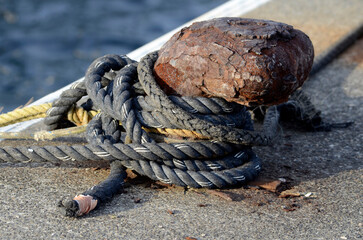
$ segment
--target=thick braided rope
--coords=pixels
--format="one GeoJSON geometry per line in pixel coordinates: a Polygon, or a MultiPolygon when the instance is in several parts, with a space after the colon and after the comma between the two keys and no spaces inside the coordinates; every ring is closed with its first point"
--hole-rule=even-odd
{"type": "MultiPolygon", "coordinates": [[[[31,147],[12,148],[8,147],[0,148],[0,161],[25,161],[36,160],[40,161],[97,160],[107,160],[112,161],[113,166],[110,177],[98,186],[84,193],[100,200],[110,198],[122,184],[123,172],[121,168],[125,166],[151,178],[183,186],[202,187],[224,187],[228,185],[249,181],[257,175],[260,170],[259,159],[248,146],[240,145],[265,145],[271,142],[277,131],[280,111],[293,105],[294,112],[299,112],[301,120],[305,121],[310,119],[312,114],[320,116],[315,109],[311,108],[304,112],[304,104],[310,105],[308,101],[299,95],[293,95],[287,104],[269,108],[265,117],[263,134],[249,131],[248,120],[239,126],[245,129],[236,129],[232,127],[235,123],[226,121],[215,124],[213,115],[219,114],[223,111],[228,113],[230,108],[220,108],[220,104],[214,104],[211,111],[201,112],[208,106],[201,101],[190,100],[196,107],[191,106],[187,101],[179,102],[180,98],[167,97],[156,83],[152,73],[153,64],[157,58],[157,53],[153,53],[144,57],[138,67],[138,80],[134,71],[137,63],[129,62],[120,67],[122,59],[115,55],[96,60],[87,71],[86,81],[76,85],[69,91],[64,93],[48,113],[46,124],[55,129],[58,123],[63,116],[79,99],[88,94],[91,102],[97,108],[101,108],[103,113],[95,116],[89,124],[87,138],[91,145],[31,147]],[[173,143],[169,144],[156,142],[152,140],[142,126],[150,123],[150,118],[156,126],[171,125],[197,133],[212,139],[206,141],[173,143]],[[135,93],[140,94],[140,84],[148,97],[135,99],[135,93]],[[119,71],[113,80],[105,78],[107,74],[115,75],[119,71]],[[122,129],[118,121],[122,122],[127,134],[122,133],[122,129]],[[145,112],[150,102],[153,107],[145,112]],[[130,140],[135,143],[124,144],[130,140]],[[76,88],[75,95],[70,93],[76,88]],[[195,116],[199,113],[204,116],[195,116]],[[161,121],[157,116],[162,116],[161,121]]],[[[70,206],[62,206],[71,211],[70,214],[76,214],[78,207],[74,200],[70,206]]],[[[250,116],[244,115],[245,120],[250,116]]]]}
{"type": "MultiPolygon", "coordinates": [[[[165,118],[157,119],[159,114],[154,115],[155,111],[151,112],[145,111],[141,108],[138,101],[135,101],[141,113],[138,113],[142,124],[147,132],[158,133],[166,135],[178,136],[182,137],[202,139],[208,139],[208,138],[194,131],[190,131],[185,129],[176,129],[176,127],[165,118]]],[[[6,113],[0,115],[0,125],[1,127],[38,118],[46,117],[46,112],[52,107],[52,103],[46,103],[44,104],[26,107],[6,113]]],[[[251,122],[236,121],[236,119],[249,120],[248,113],[244,107],[241,110],[232,115],[225,116],[211,115],[201,116],[216,124],[222,124],[235,127],[240,127],[244,126],[245,129],[253,129],[251,122]]],[[[62,136],[67,136],[67,132],[72,132],[74,131],[58,130],[54,130],[52,131],[43,131],[35,133],[1,132],[0,134],[0,138],[5,139],[24,139],[47,140],[62,136]]],[[[97,113],[95,110],[87,111],[83,108],[72,105],[68,111],[66,119],[78,126],[86,126],[97,113]]],[[[221,105],[214,104],[214,102],[218,102],[218,99],[212,99],[211,104],[201,98],[195,101],[190,101],[195,103],[200,112],[208,114],[212,111],[208,106],[212,105],[212,109],[214,112],[223,113],[230,112],[232,108],[221,109],[221,105]],[[207,102],[204,106],[203,102],[207,102]]],[[[189,101],[184,101],[181,97],[177,101],[184,105],[187,105],[191,112],[199,112],[187,103],[189,101]]],[[[137,97],[139,101],[145,102],[144,97],[137,97]]]]}
{"type": "MultiPolygon", "coordinates": [[[[215,112],[210,113],[211,105],[213,104],[213,99],[207,104],[203,107],[199,105],[200,101],[191,102],[193,105],[193,110],[189,107],[185,107],[184,103],[181,105],[179,105],[179,101],[183,99],[175,97],[174,100],[178,98],[178,101],[173,101],[171,97],[169,97],[175,105],[180,106],[184,110],[196,117],[210,122],[217,125],[224,125],[235,128],[243,128],[249,130],[253,130],[252,123],[249,112],[248,112],[246,107],[240,105],[234,104],[229,104],[232,110],[227,112],[223,110],[222,112],[214,113],[215,112]],[[212,104],[208,105],[211,102],[212,104]],[[249,127],[246,125],[250,125],[249,127]]],[[[151,128],[171,128],[175,129],[180,127],[165,115],[160,109],[156,109],[150,110],[150,104],[145,111],[144,106],[142,106],[138,103],[146,101],[140,99],[147,99],[149,103],[151,99],[148,96],[144,97],[137,97],[137,101],[134,101],[134,105],[137,110],[137,117],[143,126],[151,128]]]]}
{"type": "MultiPolygon", "coordinates": [[[[132,73],[136,64],[128,65],[120,70],[114,81],[105,89],[101,88],[99,81],[106,72],[117,68],[117,59],[107,58],[108,59],[97,60],[93,63],[87,72],[86,77],[87,90],[92,101],[102,108],[106,114],[113,117],[99,115],[94,118],[88,126],[87,140],[95,145],[98,144],[113,147],[118,140],[125,141],[121,138],[112,136],[119,135],[119,130],[114,123],[115,119],[121,119],[126,130],[127,136],[137,143],[143,142],[146,145],[146,141],[139,140],[143,133],[148,134],[140,126],[136,126],[135,122],[139,122],[134,113],[134,108],[132,100],[131,85],[132,81],[135,77],[132,73]],[[130,131],[134,132],[130,137],[130,131]]],[[[257,174],[260,168],[257,157],[253,156],[253,153],[246,154],[251,150],[245,148],[243,152],[238,152],[233,154],[234,158],[239,158],[245,155],[249,155],[250,161],[239,165],[231,169],[227,169],[220,171],[181,171],[177,168],[186,164],[178,157],[177,167],[174,163],[173,168],[169,168],[168,163],[164,161],[162,164],[152,161],[141,161],[121,162],[126,166],[131,168],[143,175],[146,175],[153,179],[157,179],[167,183],[173,183],[184,186],[188,185],[196,187],[222,187],[236,182],[249,180],[257,174]]],[[[175,145],[178,149],[185,148],[196,149],[201,150],[201,142],[189,142],[187,147],[184,143],[175,145]]],[[[170,109],[180,109],[179,117],[190,114],[174,104],[166,95],[165,99],[169,100],[170,109]]],[[[208,148],[198,158],[207,158],[211,159],[217,157],[208,148]]],[[[135,151],[156,155],[155,152],[143,147],[138,147],[135,151]]],[[[145,92],[153,99],[152,91],[148,91],[141,80],[140,70],[138,76],[145,92]]],[[[167,114],[162,107],[164,103],[156,107],[163,115],[167,114]]],[[[109,156],[110,150],[98,153],[98,155],[109,156]]],[[[150,146],[160,146],[156,142],[150,146]]],[[[204,120],[198,119],[208,124],[212,124],[204,120]]],[[[210,166],[219,166],[214,163],[210,166]]],[[[195,129],[188,129],[194,132],[195,129]]],[[[228,161],[231,158],[228,158],[224,161],[228,161]]],[[[148,69],[152,69],[151,65],[148,69]]]]}
{"type": "MultiPolygon", "coordinates": [[[[130,91],[132,90],[132,83],[137,77],[135,70],[136,64],[130,64],[121,69],[120,72],[107,89],[102,88],[100,81],[105,73],[111,70],[118,70],[121,64],[119,64],[120,60],[118,56],[114,56],[110,55],[96,60],[92,63],[86,74],[86,84],[88,93],[93,102],[107,114],[116,119],[120,120],[125,128],[129,138],[136,142],[150,142],[150,139],[145,131],[141,127],[142,124],[148,127],[161,128],[159,127],[175,128],[180,126],[171,123],[170,119],[165,118],[165,113],[159,109],[149,113],[142,111],[141,114],[134,111],[133,104],[130,91]]],[[[216,112],[226,111],[230,112],[231,110],[230,106],[222,102],[225,106],[221,107],[216,104],[217,100],[213,101],[209,101],[210,107],[216,112]]],[[[202,100],[193,102],[196,107],[190,110],[197,111],[196,108],[202,108],[202,100]]],[[[215,121],[212,123],[214,124],[218,121],[219,125],[223,118],[214,117],[215,121]]],[[[140,100],[138,106],[145,105],[140,100]]],[[[226,125],[234,126],[233,122],[231,122],[226,125]]],[[[245,119],[247,118],[240,115],[241,119],[245,119]]],[[[240,110],[239,114],[246,113],[240,110]]],[[[177,108],[176,104],[172,105],[177,108]]],[[[211,112],[205,111],[206,114],[211,112]]],[[[208,120],[212,120],[210,116],[208,120]]]]}
{"type": "MultiPolygon", "coordinates": [[[[144,129],[148,132],[157,133],[167,135],[199,139],[209,139],[197,132],[184,129],[176,129],[176,127],[165,118],[161,118],[162,124],[157,119],[160,114],[153,115],[156,111],[150,112],[139,109],[138,117],[140,119],[144,129]]],[[[37,118],[45,117],[46,111],[52,107],[52,104],[48,103],[45,104],[17,109],[11,112],[0,115],[1,126],[4,126],[37,118]]],[[[200,118],[204,118],[215,124],[221,124],[239,128],[243,127],[246,129],[253,130],[253,126],[246,108],[242,108],[236,112],[225,116],[221,115],[200,115],[200,118]]],[[[34,133],[12,132],[4,132],[0,133],[0,138],[5,139],[24,139],[49,140],[72,133],[75,131],[60,130],[46,131],[42,131],[34,133]]],[[[82,126],[87,125],[90,121],[97,113],[95,110],[87,111],[82,107],[73,106],[68,110],[66,119],[78,126],[82,126]]],[[[200,112],[210,113],[208,107],[200,108],[200,112]]],[[[203,100],[201,101],[196,101],[199,106],[203,100]]],[[[82,129],[81,128],[76,131],[81,133],[82,129]]]]}
{"type": "Polygon", "coordinates": [[[59,99],[55,100],[52,104],[52,107],[47,111],[47,115],[45,119],[44,120],[45,125],[47,126],[47,130],[53,130],[57,128],[58,124],[67,113],[70,108],[79,100],[84,96],[86,95],[86,91],[83,83],[74,83],[71,88],[65,91],[61,94],[59,99]]]}
{"type": "Polygon", "coordinates": [[[58,202],[58,206],[60,210],[65,216],[74,217],[81,216],[88,213],[90,211],[95,207],[98,207],[100,203],[110,200],[114,194],[118,193],[124,184],[123,179],[126,178],[126,172],[122,168],[121,161],[113,161],[110,165],[110,173],[107,179],[103,181],[97,185],[91,188],[84,192],[81,196],[85,197],[90,196],[92,200],[90,200],[95,202],[95,206],[92,206],[92,201],[89,206],[88,204],[83,202],[84,208],[80,207],[80,200],[77,195],[75,198],[77,199],[70,201],[62,201],[62,200],[58,202]]]}
{"type": "MultiPolygon", "coordinates": [[[[91,147],[107,147],[104,150],[94,151],[97,156],[112,160],[111,154],[116,153],[114,147],[124,150],[129,150],[123,158],[118,156],[124,166],[135,170],[140,174],[145,175],[153,179],[162,181],[168,183],[172,183],[183,186],[202,187],[223,187],[241,182],[249,181],[257,175],[260,169],[259,160],[249,148],[231,144],[211,141],[193,142],[177,143],[173,144],[157,143],[146,143],[141,145],[129,144],[110,144],[109,139],[104,137],[102,133],[109,124],[110,119],[103,118],[98,114],[91,122],[88,127],[92,131],[94,139],[97,139],[96,143],[101,145],[91,145],[91,147]],[[142,156],[148,158],[142,160],[142,156]],[[167,156],[165,150],[169,151],[167,156]],[[130,147],[130,149],[125,149],[125,147],[130,147]],[[191,158],[197,160],[188,160],[191,158]],[[100,144],[102,140],[104,144],[100,144]],[[173,153],[173,156],[168,155],[173,153]]],[[[87,140],[93,142],[92,138],[87,140]]]]}
{"type": "MultiPolygon", "coordinates": [[[[241,108],[241,110],[229,114],[221,115],[211,115],[195,114],[193,115],[199,118],[210,122],[213,124],[221,125],[225,125],[230,127],[239,128],[245,127],[245,129],[252,130],[252,122],[250,120],[250,115],[246,108],[241,108]],[[247,127],[246,125],[250,125],[251,127],[247,127]]],[[[142,125],[149,128],[171,128],[175,129],[180,128],[177,124],[170,119],[166,117],[164,113],[160,110],[156,110],[151,112],[145,111],[140,111],[136,112],[137,117],[142,125]]]]}
{"type": "Polygon", "coordinates": [[[106,160],[111,161],[120,159],[123,165],[135,170],[139,173],[156,180],[160,180],[167,183],[174,183],[182,186],[205,187],[217,187],[221,188],[233,184],[242,183],[250,180],[256,176],[260,170],[260,161],[256,155],[247,147],[242,147],[238,145],[232,145],[222,142],[205,141],[201,142],[189,142],[168,144],[164,143],[126,144],[121,143],[96,145],[50,146],[41,147],[37,146],[27,147],[6,147],[0,148],[0,161],[11,162],[48,161],[56,163],[60,161],[73,161],[106,160]]]}
{"type": "Polygon", "coordinates": [[[142,58],[138,67],[138,72],[139,80],[145,91],[150,97],[151,103],[155,108],[160,109],[166,117],[180,128],[199,132],[204,136],[210,137],[222,141],[232,142],[249,145],[268,145],[272,140],[269,136],[262,134],[240,129],[236,129],[231,127],[219,125],[214,125],[209,122],[195,117],[173,103],[160,88],[157,84],[152,73],[153,66],[158,56],[158,52],[153,52],[142,58]]]}
{"type": "MultiPolygon", "coordinates": [[[[177,104],[185,110],[193,114],[197,113],[203,115],[209,115],[205,118],[212,118],[218,123],[223,122],[227,125],[238,127],[240,126],[235,125],[233,118],[231,121],[228,117],[224,117],[223,114],[229,114],[234,113],[236,114],[234,118],[249,119],[249,118],[242,115],[249,114],[244,107],[234,111],[233,105],[223,99],[217,98],[196,98],[186,97],[170,96],[170,99],[176,104],[177,104]]],[[[76,115],[71,116],[69,115],[75,105],[75,101],[69,101],[62,99],[73,93],[75,88],[79,89],[83,89],[83,93],[85,93],[85,87],[83,82],[79,83],[75,83],[70,89],[66,90],[67,94],[63,94],[56,102],[61,102],[65,108],[61,108],[54,106],[54,109],[50,110],[52,106],[51,104],[47,103],[41,112],[38,107],[34,106],[27,108],[22,108],[26,111],[30,111],[33,107],[36,115],[35,116],[30,119],[44,117],[46,117],[44,124],[48,126],[48,130],[56,128],[57,124],[55,120],[61,121],[62,116],[67,115],[67,119],[75,123],[84,123],[85,112],[79,113],[82,108],[76,107],[76,115]]],[[[156,128],[158,127],[171,128],[175,128],[177,127],[164,117],[160,116],[159,112],[154,110],[148,103],[150,100],[148,96],[138,96],[133,99],[133,103],[139,111],[137,113],[143,125],[156,128]]],[[[5,124],[0,126],[10,125],[9,121],[13,121],[13,117],[20,118],[15,122],[22,122],[31,118],[23,118],[16,115],[11,117],[9,112],[9,116],[5,116],[3,113],[0,117],[4,117],[1,121],[5,124]]],[[[103,77],[102,82],[110,82],[110,79],[103,77]]],[[[20,108],[12,112],[18,111],[22,111],[20,108]]],[[[95,116],[92,112],[90,116],[95,116]]],[[[103,87],[106,84],[102,84],[103,87]]]]}
{"type": "Polygon", "coordinates": [[[260,170],[259,158],[253,153],[250,147],[241,145],[268,144],[275,134],[278,120],[278,114],[275,108],[266,115],[264,126],[267,130],[265,135],[252,132],[253,128],[250,116],[244,107],[218,99],[167,97],[158,86],[152,76],[152,68],[158,54],[154,53],[146,56],[139,65],[126,58],[115,55],[109,55],[95,60],[88,69],[84,83],[79,83],[63,94],[57,102],[66,103],[61,107],[57,106],[47,113],[54,118],[60,115],[52,115],[52,112],[62,112],[62,117],[65,113],[64,109],[69,109],[82,97],[87,94],[95,108],[101,110],[101,114],[96,115],[88,125],[87,135],[88,145],[29,147],[10,148],[6,147],[0,149],[0,160],[5,161],[12,161],[16,160],[26,162],[31,160],[56,162],[61,161],[118,160],[125,166],[135,170],[141,174],[168,183],[174,183],[182,186],[203,187],[222,187],[251,180],[260,170]],[[186,142],[182,140],[178,143],[170,143],[154,142],[143,128],[143,123],[150,126],[150,119],[153,124],[167,124],[179,127],[209,138],[205,141],[192,141],[186,142]],[[79,89],[75,92],[76,98],[71,96],[73,89],[79,89]],[[142,92],[136,86],[142,85],[142,92]],[[131,140],[133,144],[124,144],[131,140]],[[122,128],[118,122],[122,121],[122,128]],[[145,92],[148,96],[142,96],[145,92]]]}
{"type": "Polygon", "coordinates": [[[130,93],[133,80],[135,77],[137,63],[129,64],[122,68],[123,64],[124,64],[123,59],[116,55],[112,55],[111,56],[107,56],[95,60],[88,69],[86,74],[85,81],[88,95],[96,106],[102,109],[105,114],[107,114],[113,118],[120,120],[125,128],[129,138],[138,143],[147,142],[151,142],[151,139],[141,126],[132,107],[132,101],[130,93]],[[113,91],[111,92],[110,88],[104,89],[100,82],[104,74],[112,70],[116,71],[120,70],[121,74],[118,74],[114,81],[111,83],[113,91]]]}
{"type": "MultiPolygon", "coordinates": [[[[58,99],[53,102],[52,108],[47,111],[47,115],[43,123],[47,126],[47,130],[53,130],[57,128],[58,124],[71,107],[84,96],[88,95],[87,94],[85,84],[82,80],[82,82],[78,82],[72,85],[71,88],[63,92],[58,99]]],[[[134,61],[124,56],[118,57],[122,59],[120,68],[134,61]]],[[[109,82],[109,78],[108,80],[107,77],[103,77],[100,81],[104,84],[109,82]]]]}
{"type": "MultiPolygon", "coordinates": [[[[90,84],[90,97],[96,106],[105,107],[104,113],[95,116],[89,124],[87,138],[92,145],[30,147],[11,148],[7,147],[0,149],[0,158],[4,161],[26,161],[33,160],[53,162],[75,160],[81,161],[94,160],[120,160],[123,166],[129,167],[146,176],[169,183],[174,183],[182,186],[203,187],[222,187],[250,180],[257,175],[260,170],[259,158],[248,147],[214,140],[193,142],[184,142],[168,144],[151,142],[124,144],[126,137],[130,136],[128,132],[134,128],[125,126],[127,134],[122,133],[117,120],[111,116],[118,109],[120,116],[124,115],[123,121],[128,124],[129,113],[135,110],[133,104],[132,84],[135,76],[135,64],[130,64],[118,70],[112,55],[111,57],[96,60],[89,70],[87,76],[92,80],[86,79],[90,84]],[[113,82],[112,80],[106,88],[100,88],[100,80],[104,74],[113,68],[119,72],[113,82]],[[94,86],[98,88],[98,92],[93,90],[94,86]]],[[[250,120],[240,119],[248,127],[250,120]]],[[[226,107],[212,111],[220,111],[231,110],[226,107]]]]}
{"type": "MultiPolygon", "coordinates": [[[[181,97],[172,95],[168,97],[172,102],[180,107],[186,111],[193,114],[197,113],[202,114],[214,114],[216,115],[230,113],[234,111],[236,104],[230,103],[225,100],[221,98],[216,98],[194,97],[196,98],[183,96],[181,97]]],[[[137,107],[139,109],[150,112],[154,110],[153,106],[149,104],[151,100],[149,96],[139,96],[134,99],[137,107]]]]}

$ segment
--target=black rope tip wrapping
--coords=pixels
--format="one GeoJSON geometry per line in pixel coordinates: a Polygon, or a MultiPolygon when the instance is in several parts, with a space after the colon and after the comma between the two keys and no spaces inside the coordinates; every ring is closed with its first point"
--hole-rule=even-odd
{"type": "Polygon", "coordinates": [[[115,194],[120,193],[123,189],[124,180],[126,177],[126,173],[123,168],[120,161],[117,160],[110,163],[111,169],[108,178],[97,185],[91,188],[80,195],[75,197],[76,199],[78,196],[78,200],[64,200],[59,201],[58,206],[62,214],[69,217],[78,217],[87,214],[94,209],[98,208],[101,204],[105,202],[110,200],[115,194]],[[91,201],[95,203],[95,206],[91,206],[91,201]],[[82,201],[82,208],[80,205],[80,201],[82,201]],[[88,201],[83,200],[87,199],[88,201]]]}
{"type": "Polygon", "coordinates": [[[62,215],[69,217],[77,217],[78,215],[79,210],[79,206],[77,202],[78,201],[72,200],[60,200],[57,205],[58,208],[62,215]]]}

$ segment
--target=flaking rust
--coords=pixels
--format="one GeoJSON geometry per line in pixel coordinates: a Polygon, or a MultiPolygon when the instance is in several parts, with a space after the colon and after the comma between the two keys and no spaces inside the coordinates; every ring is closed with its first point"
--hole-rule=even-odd
{"type": "Polygon", "coordinates": [[[240,18],[219,18],[206,21],[197,22],[188,27],[184,28],[173,36],[159,51],[159,57],[153,69],[158,82],[166,93],[170,95],[220,97],[243,104],[251,106],[258,105],[271,105],[285,102],[291,93],[301,86],[308,76],[312,66],[314,55],[312,43],[307,35],[289,25],[272,21],[240,18]]]}

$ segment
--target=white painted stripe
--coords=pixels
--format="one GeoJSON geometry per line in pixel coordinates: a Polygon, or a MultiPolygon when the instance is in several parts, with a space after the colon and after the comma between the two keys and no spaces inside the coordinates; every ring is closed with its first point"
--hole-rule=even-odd
{"type": "Polygon", "coordinates": [[[171,184],[171,180],[167,179],[160,178],[159,176],[156,176],[158,180],[168,184],[171,184]]]}
{"type": "Polygon", "coordinates": [[[173,161],[175,166],[179,166],[180,167],[185,168],[186,166],[183,161],[175,159],[173,161]]]}
{"type": "Polygon", "coordinates": [[[125,121],[128,117],[128,114],[125,103],[123,103],[122,105],[121,112],[122,116],[123,115],[125,121]]]}
{"type": "Polygon", "coordinates": [[[135,150],[135,151],[139,153],[145,153],[150,152],[150,150],[144,147],[138,147],[133,149],[135,150]]]}
{"type": "Polygon", "coordinates": [[[222,168],[221,165],[217,164],[207,164],[208,167],[213,170],[218,170],[222,168]]]}
{"type": "Polygon", "coordinates": [[[174,144],[174,148],[175,147],[179,149],[186,148],[190,147],[187,145],[182,143],[180,144],[174,144]]]}
{"type": "Polygon", "coordinates": [[[211,170],[220,170],[222,168],[219,166],[213,166],[215,167],[210,167],[211,170]]]}
{"type": "Polygon", "coordinates": [[[57,156],[55,157],[63,161],[67,161],[72,160],[70,161],[75,161],[75,159],[70,157],[71,156],[67,156],[59,157],[57,156]]]}
{"type": "Polygon", "coordinates": [[[245,180],[245,176],[241,175],[242,176],[234,176],[233,178],[237,180],[237,181],[241,181],[245,180]]]}
{"type": "Polygon", "coordinates": [[[110,153],[106,152],[101,152],[103,151],[99,152],[93,152],[94,154],[101,158],[105,157],[110,156],[110,153]]]}
{"type": "Polygon", "coordinates": [[[147,143],[147,141],[143,135],[141,138],[141,143],[147,143]]]}
{"type": "Polygon", "coordinates": [[[128,54],[129,57],[138,61],[140,58],[150,52],[158,49],[178,31],[184,27],[191,25],[193,22],[206,20],[214,18],[223,17],[239,17],[243,14],[248,12],[271,0],[231,0],[208,12],[196,18],[173,30],[168,33],[141,47],[135,50],[128,54]]]}
{"type": "Polygon", "coordinates": [[[237,155],[236,153],[234,157],[237,158],[242,158],[242,156],[246,153],[243,151],[238,152],[237,155]]]}
{"type": "MultiPolygon", "coordinates": [[[[142,57],[146,54],[152,51],[158,50],[170,37],[182,28],[189,25],[193,22],[198,21],[221,17],[239,17],[244,14],[272,0],[231,0],[229,1],[191,21],[190,21],[183,25],[160,37],[149,43],[127,54],[129,57],[138,61],[142,57]]],[[[32,103],[30,106],[35,105],[44,104],[42,103],[52,102],[59,97],[59,96],[63,91],[68,89],[76,82],[83,81],[84,77],[82,77],[74,82],[54,92],[49,94],[38,100],[32,103]]],[[[40,121],[40,119],[33,120],[4,127],[0,128],[0,132],[17,132],[22,130],[35,123],[40,121]]]]}
{"type": "Polygon", "coordinates": [[[80,84],[80,82],[75,82],[77,83],[72,84],[71,88],[74,89],[76,89],[80,84]]]}
{"type": "Polygon", "coordinates": [[[233,108],[223,108],[223,111],[226,112],[232,112],[233,110],[233,108]]]}
{"type": "Polygon", "coordinates": [[[209,187],[213,186],[213,183],[211,182],[202,182],[195,180],[197,183],[203,187],[209,187]]]}
{"type": "Polygon", "coordinates": [[[94,67],[97,68],[103,63],[99,61],[98,61],[96,62],[94,67]]]}
{"type": "Polygon", "coordinates": [[[164,127],[161,123],[160,125],[155,125],[150,127],[157,128],[163,128],[164,127]]]}

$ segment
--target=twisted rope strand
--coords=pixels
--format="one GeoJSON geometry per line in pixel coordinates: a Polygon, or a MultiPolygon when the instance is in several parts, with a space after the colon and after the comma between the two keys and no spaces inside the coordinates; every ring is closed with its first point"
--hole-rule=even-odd
{"type": "MultiPolygon", "coordinates": [[[[10,162],[47,161],[55,162],[68,161],[106,160],[111,161],[111,174],[103,183],[88,190],[82,196],[72,201],[59,204],[67,216],[77,216],[87,213],[102,202],[110,198],[122,187],[124,175],[123,167],[128,167],[153,179],[184,186],[199,187],[223,187],[248,181],[255,177],[260,172],[260,160],[252,151],[250,145],[265,145],[271,143],[277,132],[280,114],[291,113],[294,119],[309,124],[315,129],[328,130],[333,127],[347,127],[352,123],[336,124],[327,124],[322,121],[320,114],[301,91],[294,93],[288,102],[268,109],[264,120],[263,133],[254,132],[250,116],[245,109],[217,98],[213,99],[167,96],[156,83],[152,73],[153,65],[159,55],[155,52],[145,56],[138,65],[132,60],[124,56],[107,55],[94,61],[87,71],[85,81],[74,85],[62,93],[59,99],[55,101],[47,112],[45,123],[49,130],[53,130],[67,113],[82,97],[88,95],[87,106],[102,111],[95,117],[78,114],[74,120],[78,125],[80,119],[88,121],[93,117],[87,127],[87,145],[31,147],[0,147],[0,161],[10,162]],[[149,136],[155,131],[170,135],[177,134],[184,138],[208,138],[205,140],[171,143],[158,142],[149,136]],[[91,199],[90,203],[95,205],[89,206],[81,199],[91,199]],[[167,128],[178,128],[171,131],[167,128]],[[137,75],[135,70],[137,65],[137,75]]],[[[362,25],[338,43],[326,54],[315,62],[310,75],[315,74],[362,34],[362,25]]],[[[31,117],[43,115],[28,113],[31,117]]],[[[27,119],[27,117],[14,116],[18,119],[27,119]]],[[[12,122],[8,119],[4,122],[12,122]]]]}
{"type": "Polygon", "coordinates": [[[255,133],[250,131],[237,129],[226,126],[218,125],[214,125],[209,122],[203,120],[195,117],[173,103],[166,95],[157,84],[152,73],[153,66],[158,56],[158,52],[153,52],[142,58],[138,67],[138,72],[139,80],[147,95],[150,96],[151,102],[154,107],[161,110],[166,117],[171,121],[176,123],[179,128],[186,129],[199,132],[203,135],[223,141],[232,142],[249,145],[267,145],[271,143],[272,139],[262,133],[255,133]]]}
{"type": "Polygon", "coordinates": [[[24,108],[17,109],[13,111],[6,113],[0,115],[0,127],[2,127],[20,122],[26,121],[38,118],[42,118],[46,116],[46,111],[52,106],[50,103],[46,103],[40,105],[24,107],[24,108]]]}
{"type": "MultiPolygon", "coordinates": [[[[118,162],[117,168],[128,167],[152,179],[183,186],[216,188],[222,188],[232,184],[241,184],[253,179],[260,171],[260,160],[252,151],[250,145],[265,145],[270,143],[276,131],[271,129],[267,134],[254,133],[250,116],[245,107],[218,99],[167,97],[153,79],[151,70],[157,54],[148,55],[138,64],[123,56],[109,55],[95,60],[88,69],[84,82],[76,84],[69,90],[65,91],[49,111],[45,122],[50,128],[54,128],[69,109],[73,109],[77,101],[87,94],[92,107],[101,110],[100,114],[94,116],[87,126],[87,145],[31,147],[0,148],[0,161],[49,161],[53,162],[66,161],[85,161],[89,160],[118,162]],[[155,127],[157,132],[170,135],[176,134],[181,138],[188,138],[188,142],[182,139],[174,143],[159,142],[150,137],[151,131],[150,126],[155,127]],[[139,84],[143,87],[143,91],[134,87],[139,84]],[[168,126],[177,127],[172,131],[168,126]]],[[[90,196],[94,199],[109,199],[122,184],[119,173],[115,181],[107,180],[92,191],[87,191],[80,197],[61,206],[68,215],[78,216],[80,208],[87,212],[91,209],[76,201],[82,201],[90,196]]],[[[278,114],[276,109],[267,115],[265,125],[266,131],[277,126],[278,114]]],[[[88,120],[90,116],[81,115],[76,117],[88,120]]]]}

